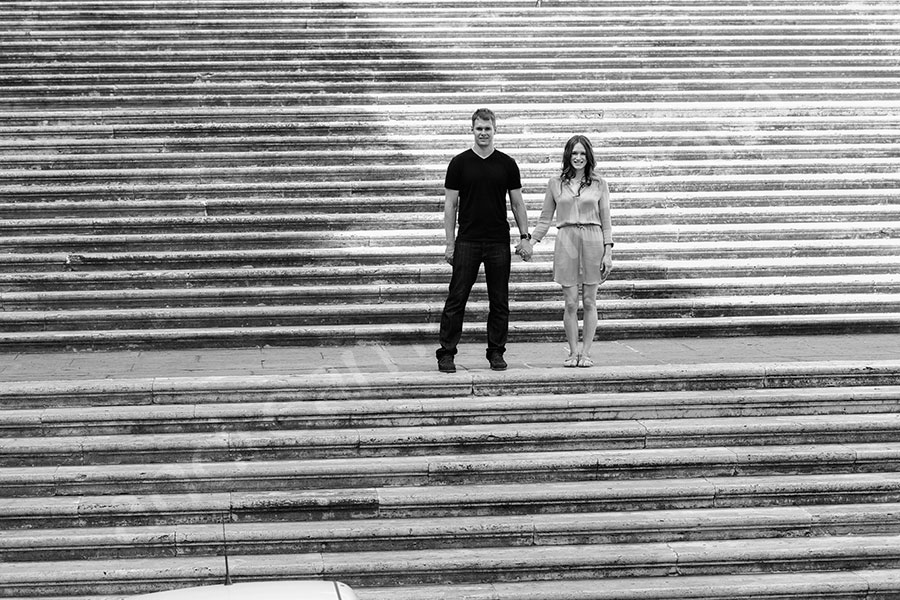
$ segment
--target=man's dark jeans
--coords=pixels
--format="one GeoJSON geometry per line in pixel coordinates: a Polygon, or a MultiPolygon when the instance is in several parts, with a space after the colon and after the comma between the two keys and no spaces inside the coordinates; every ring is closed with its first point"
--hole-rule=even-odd
{"type": "Polygon", "coordinates": [[[452,275],[448,295],[442,315],[440,327],[440,347],[436,353],[438,358],[446,355],[455,356],[462,333],[466,304],[482,263],[485,267],[485,275],[489,300],[489,314],[487,324],[487,355],[494,353],[504,354],[508,335],[509,315],[509,282],[511,267],[511,252],[509,242],[477,242],[457,240],[455,244],[452,275]]]}

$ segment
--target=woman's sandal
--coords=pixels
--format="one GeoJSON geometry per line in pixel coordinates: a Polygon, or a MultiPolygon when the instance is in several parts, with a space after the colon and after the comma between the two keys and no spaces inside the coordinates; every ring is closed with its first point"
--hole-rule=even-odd
{"type": "Polygon", "coordinates": [[[564,361],[563,365],[568,368],[572,368],[578,366],[581,358],[580,355],[570,354],[564,361]]]}
{"type": "Polygon", "coordinates": [[[577,363],[577,367],[590,367],[594,366],[594,363],[590,356],[583,355],[578,358],[577,363]]]}

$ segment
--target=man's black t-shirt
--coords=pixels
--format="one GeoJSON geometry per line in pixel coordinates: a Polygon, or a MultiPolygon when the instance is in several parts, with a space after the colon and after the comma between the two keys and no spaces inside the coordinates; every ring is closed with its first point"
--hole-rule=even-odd
{"type": "Polygon", "coordinates": [[[494,241],[509,242],[510,228],[506,206],[507,191],[521,188],[520,172],[515,160],[508,155],[495,149],[487,158],[482,158],[471,149],[453,157],[448,167],[445,179],[445,188],[459,191],[458,230],[457,239],[468,241],[494,241]]]}

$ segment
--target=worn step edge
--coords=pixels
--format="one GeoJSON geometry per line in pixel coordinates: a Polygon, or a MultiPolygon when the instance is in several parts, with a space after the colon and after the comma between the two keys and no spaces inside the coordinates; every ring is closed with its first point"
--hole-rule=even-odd
{"type": "Polygon", "coordinates": [[[551,486],[520,483],[350,488],[327,490],[273,490],[221,492],[153,493],[142,495],[97,495],[0,498],[0,525],[7,530],[80,527],[111,527],[145,525],[218,524],[225,522],[270,523],[288,521],[322,521],[360,519],[394,519],[436,517],[493,516],[590,512],[793,506],[900,502],[900,476],[895,472],[847,473],[740,476],[703,476],[696,478],[603,480],[574,482],[556,482],[551,486]]]}
{"type": "Polygon", "coordinates": [[[0,468],[0,480],[6,497],[28,497],[52,495],[147,493],[151,491],[165,493],[268,490],[329,489],[380,486],[445,485],[528,481],[533,483],[628,478],[632,479],[766,474],[868,472],[895,469],[900,465],[900,442],[861,443],[850,442],[841,444],[748,447],[744,446],[707,446],[701,454],[690,448],[561,451],[376,458],[350,458],[240,462],[158,463],[154,464],[0,468]]]}
{"type": "Polygon", "coordinates": [[[68,406],[73,400],[79,405],[141,404],[154,405],[331,400],[338,401],[357,400],[485,397],[556,394],[639,392],[659,392],[709,390],[868,386],[900,386],[900,360],[862,361],[842,361],[692,364],[615,366],[602,369],[573,369],[557,368],[500,371],[470,370],[449,376],[435,372],[381,373],[319,373],[291,376],[260,375],[203,377],[167,377],[9,382],[0,387],[0,404],[7,406],[25,403],[29,406],[68,406]]]}
{"type": "Polygon", "coordinates": [[[643,578],[630,577],[549,581],[501,582],[479,584],[444,584],[439,586],[371,587],[355,588],[362,600],[418,600],[425,598],[440,600],[569,600],[576,598],[587,600],[742,600],[770,600],[774,598],[803,598],[807,600],[837,600],[884,599],[893,598],[900,594],[900,570],[842,570],[838,572],[810,572],[785,574],[764,572],[747,575],[720,574],[715,576],[685,575],[643,578]]]}
{"type": "MultiPolygon", "coordinates": [[[[35,235],[88,233],[92,235],[163,232],[195,232],[238,229],[254,231],[291,230],[306,226],[323,227],[340,231],[349,231],[370,234],[387,227],[428,231],[442,224],[442,215],[425,212],[385,212],[331,213],[324,200],[321,208],[310,214],[285,213],[181,216],[163,212],[157,215],[138,215],[131,217],[80,216],[57,219],[42,217],[0,219],[0,231],[5,237],[26,239],[35,235]]],[[[758,206],[671,206],[663,208],[636,208],[616,207],[616,227],[663,225],[738,227],[813,227],[817,224],[857,226],[857,222],[887,224],[900,218],[900,205],[878,204],[843,204],[824,208],[820,205],[758,206]]],[[[527,212],[530,221],[536,222],[541,213],[537,207],[527,212]]],[[[16,204],[21,209],[30,208],[27,204],[16,204]]]]}
{"type": "MultiPolygon", "coordinates": [[[[0,267],[7,269],[34,264],[55,264],[68,270],[104,267],[108,264],[151,264],[187,266],[192,267],[200,264],[235,263],[243,267],[250,264],[298,266],[307,267],[329,262],[338,263],[330,266],[369,265],[376,263],[391,268],[399,264],[413,264],[423,267],[444,258],[445,244],[440,243],[436,234],[424,243],[390,246],[352,246],[346,247],[296,248],[288,238],[271,248],[230,248],[234,242],[226,239],[208,249],[113,251],[96,251],[80,249],[49,252],[9,252],[0,254],[0,267]]],[[[773,260],[789,258],[793,261],[840,260],[864,253],[894,258],[900,249],[900,237],[883,237],[894,230],[895,223],[889,223],[890,230],[884,233],[877,229],[866,229],[873,237],[860,238],[844,237],[830,238],[811,233],[811,237],[798,239],[783,239],[775,236],[771,239],[693,239],[655,241],[656,236],[647,230],[646,240],[621,240],[616,252],[617,259],[627,263],[657,261],[666,264],[688,259],[727,262],[750,259],[773,260]]],[[[538,245],[538,255],[548,261],[552,251],[550,247],[538,245]]],[[[517,266],[518,260],[513,263],[517,269],[529,269],[527,265],[517,266]]],[[[444,273],[449,273],[449,268],[443,263],[444,273]]]]}
{"type": "Polygon", "coordinates": [[[92,390],[89,382],[67,396],[61,389],[52,397],[46,392],[53,384],[34,385],[32,389],[13,390],[0,399],[0,431],[4,437],[22,436],[111,435],[129,433],[221,432],[302,428],[447,426],[498,423],[552,423],[566,420],[710,418],[818,415],[845,414],[850,406],[855,414],[893,413],[900,408],[900,386],[811,387],[637,392],[615,393],[518,395],[433,398],[415,398],[316,400],[299,400],[275,391],[263,402],[213,395],[183,404],[156,404],[140,393],[105,396],[99,406],[89,404],[100,390],[92,390]]]}
{"type": "MultiPolygon", "coordinates": [[[[8,334],[89,332],[131,330],[156,327],[164,330],[217,328],[307,327],[326,326],[343,327],[411,324],[433,324],[440,321],[443,298],[436,296],[423,302],[323,304],[188,307],[118,308],[101,306],[66,310],[10,310],[0,313],[0,325],[8,334]]],[[[791,294],[756,296],[704,296],[628,299],[604,298],[600,306],[600,317],[605,322],[630,319],[637,320],[736,318],[767,317],[801,318],[805,316],[824,317],[836,314],[883,314],[887,316],[900,313],[900,293],[868,292],[855,294],[791,294]]],[[[542,323],[561,317],[564,307],[563,300],[519,300],[511,306],[512,315],[525,329],[533,322],[542,323]]],[[[485,322],[488,316],[488,302],[474,299],[467,304],[467,314],[471,322],[485,322]]]]}
{"type": "Polygon", "coordinates": [[[178,463],[205,461],[253,461],[430,456],[480,453],[484,454],[517,452],[644,449],[671,449],[692,447],[838,444],[861,442],[900,442],[900,415],[880,413],[813,416],[755,416],[750,423],[745,417],[719,417],[633,420],[625,419],[522,423],[462,424],[369,428],[347,427],[338,429],[169,433],[110,435],[75,435],[44,438],[11,437],[3,439],[0,467],[178,463]]]}
{"type": "MultiPolygon", "coordinates": [[[[0,285],[5,292],[24,285],[50,291],[55,287],[82,290],[111,286],[117,289],[149,287],[153,288],[222,285],[239,288],[255,285],[275,285],[290,282],[318,281],[324,286],[366,284],[370,287],[401,285],[438,285],[446,287],[450,275],[446,265],[430,263],[316,267],[262,267],[251,269],[235,267],[180,269],[164,268],[157,270],[63,270],[68,265],[75,266],[75,259],[66,254],[34,255],[36,263],[25,260],[23,267],[56,266],[60,271],[36,271],[0,272],[0,285]]],[[[900,256],[882,255],[861,255],[830,257],[811,256],[710,259],[635,260],[621,259],[617,254],[615,271],[609,282],[609,286],[618,286],[633,282],[638,286],[691,286],[693,282],[716,280],[750,281],[755,277],[786,278],[827,276],[851,280],[858,277],[882,277],[895,275],[900,267],[900,256]]],[[[513,261],[511,285],[545,285],[551,280],[549,266],[542,261],[526,263],[513,261]]]]}
{"type": "MultiPolygon", "coordinates": [[[[682,575],[749,574],[762,568],[768,572],[800,572],[897,567],[900,542],[897,536],[837,536],[812,538],[653,543],[643,544],[587,545],[451,550],[419,550],[382,553],[318,553],[230,557],[231,574],[235,579],[306,578],[333,578],[358,587],[379,585],[502,582],[529,580],[573,580],[591,578],[682,575]]],[[[0,575],[0,587],[6,595],[44,593],[132,593],[161,588],[175,581],[181,584],[219,583],[225,575],[222,557],[181,557],[173,559],[123,559],[107,561],[67,561],[19,563],[14,571],[0,575]]]]}
{"type": "MultiPolygon", "coordinates": [[[[426,339],[437,339],[438,324],[385,323],[381,324],[231,327],[51,331],[0,333],[0,349],[22,351],[54,350],[80,348],[103,349],[144,348],[248,347],[264,345],[355,345],[368,342],[413,343],[426,339]]],[[[881,333],[900,331],[900,313],[895,312],[733,316],[677,318],[634,318],[601,320],[596,334],[602,339],[710,336],[881,333]]],[[[510,325],[509,342],[530,341],[563,341],[564,337],[558,320],[517,322],[510,325]]],[[[485,325],[482,321],[465,325],[462,339],[465,343],[480,342],[484,339],[485,325]]]]}
{"type": "MultiPolygon", "coordinates": [[[[42,291],[0,291],[4,310],[70,310],[103,307],[114,309],[128,308],[195,307],[250,305],[307,305],[354,304],[429,300],[443,303],[447,288],[444,283],[350,285],[338,286],[325,284],[314,287],[299,285],[251,285],[240,287],[199,286],[188,288],[167,287],[149,288],[119,288],[99,289],[85,286],[75,290],[53,290],[42,284],[46,279],[37,278],[32,282],[23,280],[19,287],[38,289],[42,291]]],[[[650,280],[607,280],[601,288],[598,297],[601,301],[620,299],[651,300],[681,297],[825,294],[841,289],[845,294],[879,293],[900,293],[900,274],[885,273],[853,276],[800,276],[650,280]]],[[[510,302],[549,301],[559,297],[559,287],[556,283],[512,281],[510,285],[510,302]]],[[[470,302],[486,300],[486,285],[480,282],[471,289],[470,302]]],[[[0,290],[7,282],[0,276],[0,290]]]]}
{"type": "MultiPolygon", "coordinates": [[[[844,535],[884,535],[900,533],[900,503],[823,506],[660,510],[656,511],[522,515],[306,522],[258,523],[230,523],[225,526],[229,556],[321,552],[346,552],[601,544],[653,543],[679,541],[750,539],[844,535]]],[[[218,556],[223,546],[223,525],[214,523],[171,526],[141,526],[64,529],[40,529],[5,533],[0,540],[0,557],[7,563],[91,559],[152,558],[183,556],[218,556]]]]}
{"type": "MultiPolygon", "coordinates": [[[[329,303],[311,303],[307,305],[263,306],[266,297],[260,297],[257,302],[260,306],[194,306],[145,309],[131,308],[98,307],[66,311],[25,310],[13,311],[7,310],[0,315],[0,322],[8,326],[31,323],[63,325],[68,322],[87,322],[102,323],[109,321],[124,323],[131,321],[169,319],[174,323],[182,319],[199,323],[209,318],[224,323],[233,318],[245,319],[248,325],[254,317],[311,318],[340,317],[344,323],[353,323],[352,312],[359,317],[358,322],[373,322],[380,317],[389,317],[398,320],[430,321],[425,317],[442,308],[446,289],[422,301],[392,302],[385,297],[372,302],[354,303],[345,300],[345,305],[329,303]],[[411,318],[403,319],[404,314],[411,318]]],[[[900,302],[900,295],[886,291],[868,291],[860,293],[843,293],[801,294],[787,290],[781,294],[747,294],[680,297],[674,294],[663,298],[627,298],[603,297],[599,307],[602,318],[612,318],[624,311],[644,311],[649,314],[663,314],[668,311],[675,312],[680,316],[704,316],[704,311],[727,308],[737,313],[742,309],[768,311],[793,308],[801,311],[805,309],[826,312],[823,306],[832,306],[834,312],[852,312],[853,307],[862,312],[875,312],[879,307],[889,311],[900,302]]],[[[558,289],[546,294],[548,298],[521,299],[511,307],[517,319],[528,320],[548,312],[561,314],[563,302],[558,289]]],[[[487,314],[487,304],[484,300],[471,299],[466,308],[479,319],[487,314]]]]}
{"type": "MultiPolygon", "coordinates": [[[[485,600],[569,600],[576,598],[587,600],[740,600],[770,600],[774,598],[803,598],[807,600],[850,600],[895,598],[900,592],[900,570],[874,569],[870,570],[843,570],[838,572],[768,573],[741,575],[638,577],[544,581],[501,582],[478,584],[409,585],[402,587],[355,587],[361,600],[485,600]]],[[[46,600],[124,600],[122,595],[93,595],[87,596],[41,596],[46,600]]],[[[165,584],[164,589],[175,588],[176,583],[165,584]]]]}

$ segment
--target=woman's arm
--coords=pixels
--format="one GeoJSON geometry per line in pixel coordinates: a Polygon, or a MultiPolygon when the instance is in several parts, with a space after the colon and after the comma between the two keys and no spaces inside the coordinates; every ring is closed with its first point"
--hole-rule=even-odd
{"type": "Polygon", "coordinates": [[[536,227],[532,235],[535,244],[545,237],[549,230],[550,224],[556,209],[556,198],[554,188],[554,177],[548,181],[543,206],[536,227]]]}

